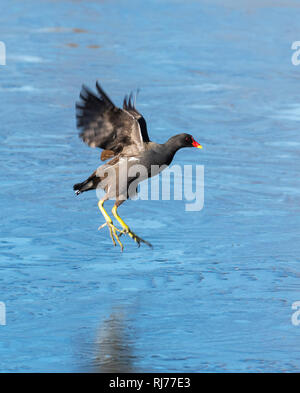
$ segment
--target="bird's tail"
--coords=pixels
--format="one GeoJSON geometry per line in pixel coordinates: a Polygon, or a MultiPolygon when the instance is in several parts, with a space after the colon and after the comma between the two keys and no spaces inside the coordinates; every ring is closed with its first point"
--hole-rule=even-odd
{"type": "Polygon", "coordinates": [[[78,195],[83,192],[91,190],[96,189],[98,184],[99,184],[100,178],[96,176],[96,175],[95,171],[88,179],[81,183],[78,183],[73,186],[73,190],[75,191],[76,195],[78,195]]]}

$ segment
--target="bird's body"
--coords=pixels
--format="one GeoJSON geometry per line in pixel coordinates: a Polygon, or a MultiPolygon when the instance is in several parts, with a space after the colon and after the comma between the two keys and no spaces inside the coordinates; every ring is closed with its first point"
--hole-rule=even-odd
{"type": "Polygon", "coordinates": [[[108,225],[113,243],[117,240],[123,251],[123,246],[119,238],[121,234],[126,233],[140,245],[141,242],[151,245],[133,233],[117,213],[117,209],[125,200],[135,195],[138,183],[159,173],[171,163],[176,152],[183,147],[202,147],[188,134],[179,134],[172,137],[164,144],[155,143],[150,141],[145,120],[132,103],[132,94],[129,98],[125,97],[122,109],[117,108],[112,102],[97,82],[96,87],[99,95],[96,95],[87,88],[83,86],[80,96],[81,102],[76,104],[77,125],[81,130],[80,136],[89,146],[103,148],[101,156],[102,161],[111,160],[98,167],[86,181],[73,185],[77,194],[98,188],[105,190],[105,196],[99,201],[98,205],[107,222],[103,225],[108,225]],[[122,231],[114,226],[110,217],[104,209],[103,204],[108,198],[117,200],[112,211],[114,216],[122,226],[122,231]]]}

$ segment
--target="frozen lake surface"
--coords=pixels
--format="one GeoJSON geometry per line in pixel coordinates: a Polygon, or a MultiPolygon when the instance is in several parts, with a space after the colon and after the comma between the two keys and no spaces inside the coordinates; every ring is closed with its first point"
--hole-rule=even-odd
{"type": "Polygon", "coordinates": [[[0,37],[7,49],[7,66],[0,66],[1,128],[0,134],[1,208],[0,299],[7,306],[7,325],[0,327],[0,371],[173,371],[178,372],[277,371],[300,372],[300,327],[291,323],[292,303],[300,300],[300,218],[300,130],[300,68],[291,64],[291,42],[300,40],[299,1],[228,1],[224,7],[223,1],[149,1],[140,9],[140,1],[88,1],[12,0],[1,12],[0,37]],[[138,247],[127,238],[124,253],[113,247],[107,231],[97,232],[103,221],[94,191],[75,198],[71,185],[85,179],[99,164],[99,151],[90,149],[79,140],[75,126],[74,107],[82,82],[93,87],[97,78],[119,106],[126,93],[141,87],[137,106],[146,118],[150,135],[154,141],[163,142],[175,133],[189,132],[204,146],[204,150],[184,149],[177,154],[174,164],[205,165],[205,207],[199,212],[185,212],[184,201],[129,201],[120,208],[120,213],[135,231],[154,245],[154,249],[138,247]]]}

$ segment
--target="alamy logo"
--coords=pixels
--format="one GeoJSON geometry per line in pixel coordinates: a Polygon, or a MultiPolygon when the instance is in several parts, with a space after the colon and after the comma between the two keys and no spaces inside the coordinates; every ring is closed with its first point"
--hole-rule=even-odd
{"type": "Polygon", "coordinates": [[[292,310],[297,310],[292,314],[291,321],[294,326],[299,326],[300,324],[300,301],[297,301],[292,304],[292,310]]]}
{"type": "Polygon", "coordinates": [[[173,197],[174,200],[185,200],[185,211],[200,211],[204,206],[204,165],[196,165],[194,174],[193,165],[184,165],[183,168],[179,165],[173,165],[169,167],[166,165],[151,165],[150,172],[148,167],[138,164],[131,164],[131,159],[121,158],[122,165],[119,169],[113,165],[109,165],[103,166],[97,169],[97,175],[101,180],[96,189],[97,199],[102,199],[107,189],[111,199],[116,199],[117,196],[119,200],[130,198],[132,199],[149,200],[159,200],[161,195],[161,200],[169,200],[173,197]],[[141,181],[144,181],[141,192],[137,193],[137,187],[141,181]],[[171,178],[173,178],[174,190],[173,195],[171,195],[171,178]],[[161,186],[157,175],[161,172],[161,186]]]}
{"type": "Polygon", "coordinates": [[[6,47],[4,43],[5,42],[0,41],[0,66],[2,65],[6,65],[6,47]]]}
{"type": "Polygon", "coordinates": [[[0,302],[0,326],[2,325],[6,325],[6,307],[4,302],[0,302]]]}
{"type": "Polygon", "coordinates": [[[296,51],[292,54],[291,61],[294,66],[298,66],[300,63],[300,41],[296,41],[292,43],[291,49],[296,51]]]}

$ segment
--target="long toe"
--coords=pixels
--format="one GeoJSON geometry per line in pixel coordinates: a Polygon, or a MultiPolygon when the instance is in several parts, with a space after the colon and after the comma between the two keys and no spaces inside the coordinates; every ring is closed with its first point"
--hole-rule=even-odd
{"type": "MultiPolygon", "coordinates": [[[[111,222],[112,223],[108,223],[109,228],[114,237],[118,243],[121,249],[121,252],[123,252],[124,247],[122,243],[119,238],[120,235],[121,237],[122,231],[119,229],[111,222]],[[119,236],[117,233],[118,231],[120,234],[119,236]]],[[[115,245],[115,240],[113,240],[114,242],[115,245]]]]}
{"type": "Polygon", "coordinates": [[[143,243],[147,245],[151,248],[153,248],[152,244],[149,242],[138,236],[133,232],[130,230],[129,229],[128,234],[137,244],[139,248],[140,246],[140,244],[143,243]]]}
{"type": "Polygon", "coordinates": [[[111,227],[109,225],[110,238],[111,236],[112,241],[114,246],[116,246],[116,243],[114,237],[113,231],[111,227]]]}
{"type": "Polygon", "coordinates": [[[108,225],[106,221],[105,223],[98,227],[98,230],[102,230],[101,229],[108,225]]]}

